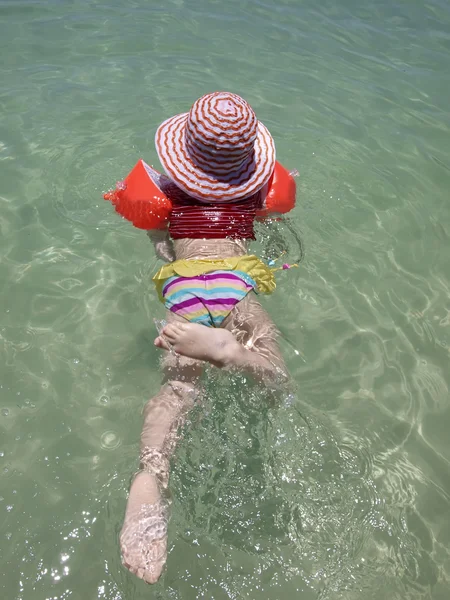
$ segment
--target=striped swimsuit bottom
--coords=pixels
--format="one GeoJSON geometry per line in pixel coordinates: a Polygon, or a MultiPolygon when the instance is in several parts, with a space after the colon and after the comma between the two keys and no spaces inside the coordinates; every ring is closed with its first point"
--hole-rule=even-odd
{"type": "Polygon", "coordinates": [[[219,327],[223,321],[237,303],[241,300],[252,290],[256,288],[256,281],[243,271],[218,270],[192,277],[171,276],[165,281],[162,290],[162,294],[166,308],[191,322],[198,323],[211,327],[219,327]]]}

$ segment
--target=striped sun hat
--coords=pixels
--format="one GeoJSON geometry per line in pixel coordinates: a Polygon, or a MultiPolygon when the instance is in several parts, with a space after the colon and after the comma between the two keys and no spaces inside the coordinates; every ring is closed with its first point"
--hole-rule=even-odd
{"type": "Polygon", "coordinates": [[[255,113],[247,102],[238,95],[225,92],[215,92],[202,97],[195,102],[190,111],[170,118],[161,124],[156,132],[155,143],[161,164],[169,177],[184,191],[194,198],[204,202],[227,202],[250,196],[260,190],[269,180],[275,165],[275,149],[273,139],[265,126],[257,120],[255,113]]]}

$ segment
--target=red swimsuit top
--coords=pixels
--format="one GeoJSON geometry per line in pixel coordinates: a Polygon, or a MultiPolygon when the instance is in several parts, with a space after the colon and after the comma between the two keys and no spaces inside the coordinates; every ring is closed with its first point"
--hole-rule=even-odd
{"type": "Polygon", "coordinates": [[[278,161],[267,186],[249,198],[223,203],[215,201],[209,204],[194,199],[178,188],[170,178],[159,173],[140,159],[123,182],[118,182],[115,189],[104,194],[104,198],[112,202],[117,212],[130,221],[138,228],[147,230],[165,229],[168,223],[171,237],[175,239],[186,238],[210,238],[255,239],[253,225],[255,218],[264,218],[289,212],[295,205],[296,188],[293,176],[278,161]]]}
{"type": "Polygon", "coordinates": [[[221,239],[225,238],[238,239],[255,239],[253,224],[257,211],[261,204],[259,192],[248,198],[226,203],[216,203],[207,204],[190,197],[174,185],[164,191],[170,198],[172,205],[169,221],[169,233],[172,239],[190,238],[195,239],[221,239]]]}

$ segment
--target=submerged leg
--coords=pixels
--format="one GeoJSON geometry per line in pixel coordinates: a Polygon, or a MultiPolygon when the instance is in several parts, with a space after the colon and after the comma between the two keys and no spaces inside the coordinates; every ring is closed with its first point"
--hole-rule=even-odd
{"type": "Polygon", "coordinates": [[[144,422],[141,436],[140,471],[136,476],[131,486],[124,522],[120,537],[123,564],[133,573],[148,583],[154,583],[159,579],[166,560],[167,544],[168,507],[161,494],[168,484],[170,465],[170,458],[174,451],[178,437],[177,432],[184,422],[186,415],[192,406],[198,393],[197,386],[202,369],[201,364],[188,358],[169,354],[165,360],[165,372],[167,381],[156,396],[149,400],[144,409],[144,422]]]}
{"type": "Polygon", "coordinates": [[[239,343],[258,357],[260,369],[254,372],[258,379],[285,382],[290,378],[278,343],[279,331],[267,312],[258,301],[255,294],[251,292],[240,302],[234,308],[223,324],[226,329],[232,332],[239,343]]]}

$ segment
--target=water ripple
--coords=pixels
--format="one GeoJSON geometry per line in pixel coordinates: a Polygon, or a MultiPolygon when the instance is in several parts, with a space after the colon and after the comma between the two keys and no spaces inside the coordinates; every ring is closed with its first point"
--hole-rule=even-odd
{"type": "Polygon", "coordinates": [[[448,511],[450,503],[448,426],[450,277],[448,266],[450,159],[448,148],[449,108],[450,11],[444,0],[416,3],[299,2],[170,0],[166,3],[16,0],[0,2],[2,73],[0,100],[1,247],[0,334],[1,391],[0,432],[0,546],[7,571],[0,581],[1,597],[104,598],[264,598],[429,600],[448,598],[450,588],[448,511]],[[163,310],[153,294],[150,278],[159,263],[147,239],[116,215],[101,194],[126,174],[140,156],[158,166],[152,140],[157,125],[168,116],[187,109],[200,94],[225,87],[245,95],[276,138],[278,160],[299,172],[297,205],[290,218],[267,230],[261,225],[254,249],[267,259],[288,252],[289,263],[300,260],[300,267],[278,275],[278,293],[263,302],[283,332],[281,343],[299,392],[276,410],[268,408],[271,400],[245,380],[206,378],[206,399],[193,415],[175,458],[169,563],[162,584],[149,590],[122,570],[116,544],[130,477],[137,464],[141,407],[159,383],[152,317],[163,310]]]}

